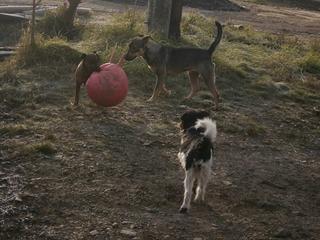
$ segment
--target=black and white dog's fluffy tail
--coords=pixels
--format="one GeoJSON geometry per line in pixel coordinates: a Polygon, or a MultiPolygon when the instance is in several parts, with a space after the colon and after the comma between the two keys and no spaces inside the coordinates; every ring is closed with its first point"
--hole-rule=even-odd
{"type": "Polygon", "coordinates": [[[203,136],[209,139],[211,139],[210,140],[212,144],[216,141],[217,131],[216,125],[215,121],[214,121],[209,118],[203,118],[205,119],[200,119],[196,121],[195,128],[196,130],[203,129],[203,136]]]}

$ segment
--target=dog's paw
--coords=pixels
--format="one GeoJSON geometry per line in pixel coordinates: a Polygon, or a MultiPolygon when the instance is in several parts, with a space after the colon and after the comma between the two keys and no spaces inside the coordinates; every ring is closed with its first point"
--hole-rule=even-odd
{"type": "Polygon", "coordinates": [[[78,108],[79,106],[79,104],[71,100],[70,101],[70,106],[73,108],[78,108]]]}
{"type": "Polygon", "coordinates": [[[171,96],[172,92],[171,90],[166,90],[165,92],[166,96],[171,96]]]}
{"type": "Polygon", "coordinates": [[[188,213],[188,208],[184,207],[181,207],[179,211],[179,213],[184,214],[188,213]]]}

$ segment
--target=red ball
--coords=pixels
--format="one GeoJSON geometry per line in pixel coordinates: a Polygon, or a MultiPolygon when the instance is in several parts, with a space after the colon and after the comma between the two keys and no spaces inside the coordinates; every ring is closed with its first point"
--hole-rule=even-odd
{"type": "Polygon", "coordinates": [[[88,79],[86,84],[87,92],[92,101],[99,105],[107,107],[115,106],[124,100],[127,94],[128,90],[128,79],[126,74],[122,68],[117,64],[110,63],[106,63],[100,66],[101,72],[93,72],[88,79]]]}

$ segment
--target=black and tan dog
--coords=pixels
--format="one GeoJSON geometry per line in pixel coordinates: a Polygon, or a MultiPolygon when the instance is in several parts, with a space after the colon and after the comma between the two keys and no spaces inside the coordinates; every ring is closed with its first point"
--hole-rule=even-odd
{"type": "Polygon", "coordinates": [[[220,42],[222,35],[222,27],[220,23],[216,21],[215,23],[217,27],[218,31],[216,38],[208,49],[192,48],[176,48],[159,44],[152,40],[150,36],[138,37],[132,40],[129,45],[129,48],[124,58],[129,61],[134,59],[137,57],[142,56],[157,77],[156,82],[152,96],[148,101],[153,101],[163,91],[165,94],[170,95],[170,91],[166,89],[165,83],[165,79],[168,74],[177,74],[183,72],[188,72],[191,85],[191,91],[186,98],[188,99],[194,96],[199,89],[199,77],[201,76],[204,80],[214,98],[215,103],[217,108],[219,95],[215,82],[215,66],[211,59],[212,54],[220,42]]]}
{"type": "Polygon", "coordinates": [[[74,105],[78,105],[79,101],[79,97],[80,89],[81,85],[86,83],[86,82],[92,73],[96,71],[100,71],[100,60],[99,55],[95,52],[87,55],[86,54],[82,54],[82,59],[77,68],[75,72],[76,90],[75,94],[74,105]]]}

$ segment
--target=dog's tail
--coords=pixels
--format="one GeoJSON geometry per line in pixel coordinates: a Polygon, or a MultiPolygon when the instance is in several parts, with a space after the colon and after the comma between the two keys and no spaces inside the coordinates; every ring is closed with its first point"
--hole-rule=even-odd
{"type": "Polygon", "coordinates": [[[204,129],[203,134],[206,137],[210,139],[213,144],[216,140],[217,133],[216,122],[212,120],[209,118],[203,118],[205,119],[200,119],[196,121],[195,128],[197,129],[201,128],[204,129]]]}
{"type": "Polygon", "coordinates": [[[222,25],[217,21],[215,21],[215,26],[216,24],[217,30],[218,30],[217,35],[214,41],[211,45],[208,50],[209,54],[212,55],[218,45],[219,44],[222,37],[222,25]]]}

